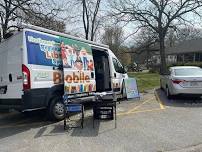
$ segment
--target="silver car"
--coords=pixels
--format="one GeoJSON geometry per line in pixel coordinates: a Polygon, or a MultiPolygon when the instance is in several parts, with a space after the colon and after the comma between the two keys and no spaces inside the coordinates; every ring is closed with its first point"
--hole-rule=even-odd
{"type": "Polygon", "coordinates": [[[170,98],[174,95],[181,95],[179,94],[185,95],[183,94],[190,95],[194,95],[201,96],[202,94],[202,70],[200,67],[192,66],[176,66],[174,67],[170,67],[169,70],[169,74],[165,75],[161,75],[160,80],[160,86],[165,92],[168,98],[170,98]]]}

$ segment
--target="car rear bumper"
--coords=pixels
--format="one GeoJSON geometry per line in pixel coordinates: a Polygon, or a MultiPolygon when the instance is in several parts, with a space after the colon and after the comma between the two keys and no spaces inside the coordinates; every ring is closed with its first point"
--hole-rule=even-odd
{"type": "Polygon", "coordinates": [[[171,94],[176,95],[181,94],[194,95],[198,95],[198,96],[202,95],[202,88],[184,88],[180,86],[174,86],[170,89],[173,89],[169,92],[171,92],[171,94]]]}

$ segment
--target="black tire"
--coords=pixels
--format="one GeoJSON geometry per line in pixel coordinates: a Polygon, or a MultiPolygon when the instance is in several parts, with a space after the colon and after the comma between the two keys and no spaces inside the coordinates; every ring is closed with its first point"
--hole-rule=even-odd
{"type": "Polygon", "coordinates": [[[160,89],[163,90],[162,83],[160,79],[160,89]]]}
{"type": "Polygon", "coordinates": [[[121,95],[122,93],[122,99],[126,99],[127,97],[125,88],[125,84],[123,80],[122,85],[121,95]]]}
{"type": "Polygon", "coordinates": [[[168,86],[166,86],[166,90],[165,90],[167,98],[170,99],[172,99],[172,95],[170,93],[168,86]]]}
{"type": "Polygon", "coordinates": [[[51,100],[49,106],[48,113],[49,111],[49,118],[52,120],[57,120],[57,121],[65,119],[64,118],[64,105],[62,101],[62,97],[58,96],[54,96],[51,100]]]}

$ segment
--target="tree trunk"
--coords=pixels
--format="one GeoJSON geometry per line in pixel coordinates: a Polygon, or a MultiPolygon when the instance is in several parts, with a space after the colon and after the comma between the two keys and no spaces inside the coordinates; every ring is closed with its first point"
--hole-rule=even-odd
{"type": "Polygon", "coordinates": [[[2,32],[1,34],[2,30],[0,27],[0,43],[2,40],[2,32]]]}
{"type": "Polygon", "coordinates": [[[165,42],[165,36],[164,36],[161,34],[159,34],[160,48],[160,56],[161,60],[160,71],[163,75],[164,74],[168,71],[167,70],[166,58],[165,51],[165,45],[164,40],[165,42]]]}
{"type": "Polygon", "coordinates": [[[5,40],[5,37],[7,33],[7,25],[3,24],[2,27],[2,36],[5,40]]]}

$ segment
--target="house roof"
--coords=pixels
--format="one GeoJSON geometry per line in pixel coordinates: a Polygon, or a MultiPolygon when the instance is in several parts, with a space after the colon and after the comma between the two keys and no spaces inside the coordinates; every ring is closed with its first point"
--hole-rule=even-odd
{"type": "Polygon", "coordinates": [[[196,39],[184,41],[177,45],[178,46],[167,48],[166,54],[178,54],[187,53],[198,52],[202,52],[202,38],[200,39],[196,39]]]}

